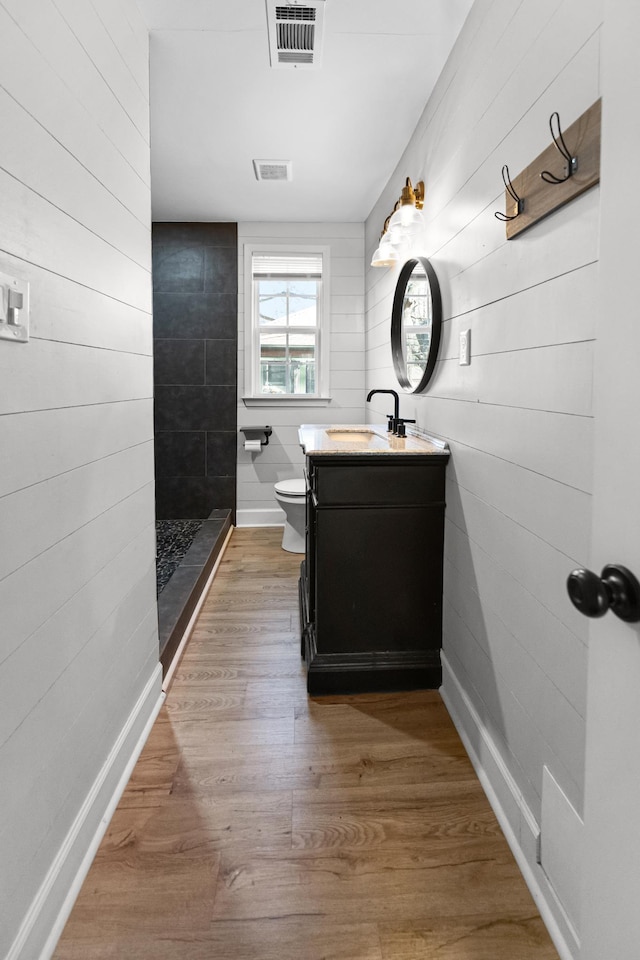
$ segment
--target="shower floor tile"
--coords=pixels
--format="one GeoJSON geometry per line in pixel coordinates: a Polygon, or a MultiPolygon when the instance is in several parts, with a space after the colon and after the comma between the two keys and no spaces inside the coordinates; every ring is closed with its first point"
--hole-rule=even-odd
{"type": "Polygon", "coordinates": [[[156,523],[156,556],[157,592],[159,596],[189,550],[204,521],[200,520],[163,520],[156,523]]]}

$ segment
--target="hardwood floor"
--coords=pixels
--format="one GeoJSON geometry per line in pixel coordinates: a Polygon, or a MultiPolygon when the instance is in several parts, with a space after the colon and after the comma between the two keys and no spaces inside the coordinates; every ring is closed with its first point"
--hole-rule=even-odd
{"type": "Polygon", "coordinates": [[[55,954],[55,960],[487,960],[558,960],[556,953],[437,691],[308,700],[300,655],[297,580],[300,558],[280,550],[280,529],[235,530],[166,701],[88,875],[55,954]]]}

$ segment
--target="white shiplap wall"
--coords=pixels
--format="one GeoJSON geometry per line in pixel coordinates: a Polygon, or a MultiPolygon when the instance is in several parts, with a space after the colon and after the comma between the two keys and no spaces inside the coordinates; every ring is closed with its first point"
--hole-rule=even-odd
{"type": "Polygon", "coordinates": [[[356,423],[365,421],[364,327],[364,225],[355,223],[238,223],[239,270],[238,393],[238,426],[264,423],[274,426],[269,444],[258,454],[243,450],[243,435],[239,434],[237,504],[239,525],[255,525],[284,522],[284,516],[274,499],[273,484],[280,480],[303,476],[304,458],[298,442],[298,426],[306,422],[356,423]],[[247,407],[243,404],[245,363],[244,244],[260,242],[282,244],[317,244],[330,247],[330,320],[331,324],[330,389],[331,401],[328,406],[247,407]]]}
{"type": "MultiPolygon", "coordinates": [[[[583,797],[587,622],[569,604],[564,585],[569,571],[589,557],[592,444],[592,367],[598,268],[599,188],[593,189],[510,243],[493,212],[504,208],[500,169],[507,162],[513,177],[549,144],[549,115],[557,109],[565,128],[600,96],[599,48],[602,15],[600,0],[477,0],[405,153],[366,224],[366,247],[369,258],[384,220],[398,196],[405,177],[425,180],[427,229],[420,253],[429,256],[441,283],[444,307],[443,339],[437,371],[425,395],[402,397],[401,412],[449,442],[452,454],[448,471],[445,556],[444,693],[501,806],[506,826],[534,885],[538,884],[565,955],[576,954],[578,918],[558,910],[535,860],[535,840],[544,806],[543,777],[545,766],[566,796],[566,817],[579,824],[583,797]],[[459,331],[471,329],[471,366],[459,366],[459,331]]],[[[366,280],[367,388],[395,385],[388,340],[388,318],[397,272],[369,268],[366,280]]],[[[384,420],[385,399],[380,397],[370,420],[384,420]]]]}
{"type": "Polygon", "coordinates": [[[69,891],[108,804],[160,696],[156,603],[155,599],[148,71],[148,36],[133,0],[29,0],[0,0],[0,208],[0,271],[28,280],[31,292],[31,341],[25,346],[0,340],[0,776],[4,786],[0,794],[0,956],[34,958],[61,922],[69,891]]]}

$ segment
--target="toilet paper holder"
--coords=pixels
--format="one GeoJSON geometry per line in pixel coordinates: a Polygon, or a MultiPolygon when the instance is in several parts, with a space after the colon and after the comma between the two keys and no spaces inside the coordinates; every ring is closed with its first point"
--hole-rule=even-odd
{"type": "Polygon", "coordinates": [[[238,428],[245,436],[245,441],[258,440],[259,438],[261,446],[268,445],[270,435],[271,437],[273,431],[271,426],[268,425],[264,426],[246,426],[238,428]]]}

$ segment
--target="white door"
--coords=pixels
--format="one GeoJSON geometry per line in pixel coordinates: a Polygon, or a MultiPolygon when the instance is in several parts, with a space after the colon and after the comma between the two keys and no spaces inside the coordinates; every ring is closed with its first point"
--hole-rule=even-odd
{"type": "MultiPolygon", "coordinates": [[[[595,388],[596,446],[594,485],[594,521],[591,566],[598,574],[606,563],[620,563],[640,577],[640,193],[636,173],[640,160],[640,4],[633,0],[605,0],[603,39],[603,138],[601,191],[602,207],[600,260],[602,297],[600,307],[595,388]]],[[[640,960],[640,625],[626,624],[609,612],[600,620],[594,620],[590,631],[586,755],[584,876],[582,922],[582,960],[640,960]]]]}

